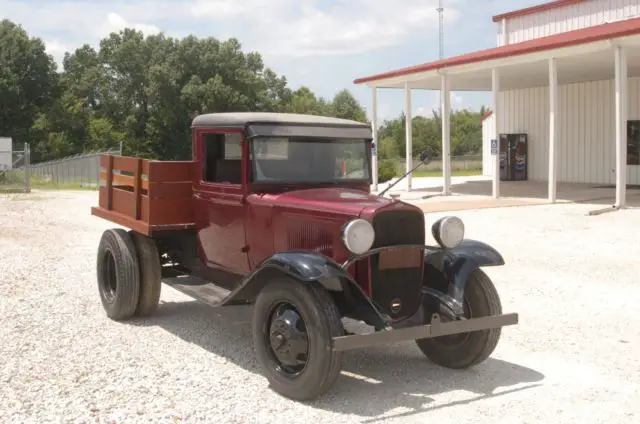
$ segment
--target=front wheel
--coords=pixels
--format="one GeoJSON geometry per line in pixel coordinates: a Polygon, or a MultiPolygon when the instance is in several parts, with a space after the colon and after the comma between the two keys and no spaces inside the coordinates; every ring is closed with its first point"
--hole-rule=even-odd
{"type": "Polygon", "coordinates": [[[342,353],[332,351],[332,338],[344,335],[344,330],[339,312],[330,294],[317,283],[299,282],[288,277],[284,277],[263,287],[256,300],[253,319],[253,339],[258,362],[266,372],[266,377],[274,391],[291,399],[302,401],[317,398],[329,390],[337,380],[341,370],[342,353]]]}
{"type": "MultiPolygon", "coordinates": [[[[501,328],[494,328],[479,331],[415,340],[420,349],[431,362],[444,367],[455,369],[469,368],[487,359],[496,348],[501,334],[501,328]]],[[[474,318],[502,314],[502,308],[498,293],[490,278],[480,269],[476,269],[470,276],[465,289],[464,301],[465,317],[474,318]]],[[[430,323],[431,312],[425,311],[425,325],[430,323]]]]}

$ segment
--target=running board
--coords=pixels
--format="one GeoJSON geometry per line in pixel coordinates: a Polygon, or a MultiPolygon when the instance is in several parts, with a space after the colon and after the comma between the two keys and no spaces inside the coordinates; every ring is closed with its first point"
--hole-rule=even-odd
{"type": "Polygon", "coordinates": [[[167,277],[163,278],[162,282],[168,285],[186,295],[206,304],[213,306],[220,306],[224,304],[231,292],[206,280],[197,277],[186,275],[187,276],[167,277]]]}

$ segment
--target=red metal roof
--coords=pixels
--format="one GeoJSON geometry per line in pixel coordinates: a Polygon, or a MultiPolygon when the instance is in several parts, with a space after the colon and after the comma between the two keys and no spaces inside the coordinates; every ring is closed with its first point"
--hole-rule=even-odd
{"type": "Polygon", "coordinates": [[[354,84],[361,84],[378,80],[409,75],[427,71],[497,59],[521,55],[588,43],[625,36],[640,34],[640,18],[626,20],[603,24],[582,29],[557,34],[545,37],[483,50],[422,64],[365,77],[354,80],[354,84]]]}
{"type": "Polygon", "coordinates": [[[487,119],[491,116],[493,112],[491,111],[486,112],[480,119],[480,122],[482,122],[487,119]]]}
{"type": "Polygon", "coordinates": [[[505,18],[507,19],[515,17],[520,16],[537,13],[553,9],[568,5],[579,3],[586,1],[587,0],[557,0],[537,5],[497,15],[492,18],[493,22],[498,22],[505,18]]]}

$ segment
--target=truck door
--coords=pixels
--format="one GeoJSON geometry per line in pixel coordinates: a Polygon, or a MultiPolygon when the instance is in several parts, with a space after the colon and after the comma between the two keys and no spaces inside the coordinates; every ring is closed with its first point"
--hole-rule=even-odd
{"type": "Polygon", "coordinates": [[[196,223],[199,245],[203,259],[209,267],[241,275],[247,274],[249,270],[248,256],[246,252],[245,229],[244,223],[246,206],[243,200],[243,175],[242,134],[236,131],[212,130],[199,130],[196,136],[196,146],[201,167],[200,177],[194,187],[194,194],[196,223]]]}

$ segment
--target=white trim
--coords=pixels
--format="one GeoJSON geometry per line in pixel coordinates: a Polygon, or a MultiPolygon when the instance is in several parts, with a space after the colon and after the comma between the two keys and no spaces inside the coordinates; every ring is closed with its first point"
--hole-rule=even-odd
{"type": "Polygon", "coordinates": [[[614,49],[615,65],[615,126],[616,130],[615,134],[616,146],[616,194],[615,207],[624,207],[626,203],[627,153],[626,155],[627,148],[626,144],[627,140],[626,113],[628,97],[626,90],[627,69],[626,50],[619,46],[614,49]]]}
{"type": "Polygon", "coordinates": [[[388,88],[399,88],[408,82],[418,81],[426,79],[435,78],[442,74],[451,75],[456,75],[488,70],[498,67],[510,66],[542,61],[546,61],[552,58],[557,59],[608,50],[615,46],[634,45],[640,45],[640,34],[597,41],[589,43],[564,47],[525,54],[519,54],[502,58],[445,67],[412,74],[382,79],[366,83],[369,87],[388,88]]]}
{"type": "Polygon", "coordinates": [[[492,106],[494,118],[493,123],[493,130],[494,136],[498,143],[498,150],[497,154],[493,156],[492,197],[497,200],[500,196],[500,156],[499,123],[502,112],[500,108],[499,89],[499,68],[492,68],[492,100],[493,106],[492,106]]]}
{"type": "Polygon", "coordinates": [[[501,21],[502,35],[502,45],[506,45],[509,44],[509,36],[507,30],[507,19],[505,18],[504,17],[501,21]]]}
{"type": "Polygon", "coordinates": [[[442,194],[446,196],[451,195],[451,157],[450,134],[450,93],[448,83],[448,77],[445,75],[441,75],[441,88],[440,92],[441,102],[442,138],[442,153],[443,187],[442,194]]]}
{"type": "MultiPolygon", "coordinates": [[[[406,171],[407,173],[411,170],[412,166],[412,110],[411,93],[411,89],[408,83],[405,83],[405,124],[406,130],[405,134],[406,148],[406,171]]],[[[410,191],[412,186],[412,175],[408,174],[406,178],[406,185],[407,191],[410,191]]]]}
{"type": "Polygon", "coordinates": [[[371,161],[373,190],[378,191],[378,147],[379,149],[378,140],[378,111],[377,92],[377,88],[373,87],[372,90],[372,133],[373,143],[375,144],[375,148],[372,154],[371,161]]]}
{"type": "Polygon", "coordinates": [[[556,58],[551,58],[548,63],[549,71],[549,158],[548,181],[548,198],[550,203],[555,203],[557,196],[557,152],[556,148],[557,140],[557,122],[558,88],[557,67],[556,58]]]}

